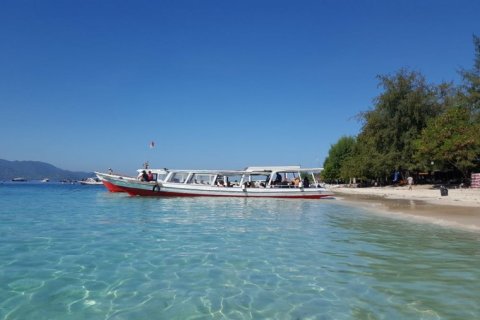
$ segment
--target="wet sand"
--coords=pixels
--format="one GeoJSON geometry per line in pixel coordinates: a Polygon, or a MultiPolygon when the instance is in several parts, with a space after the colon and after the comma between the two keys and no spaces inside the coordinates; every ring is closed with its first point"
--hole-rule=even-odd
{"type": "Polygon", "coordinates": [[[441,196],[440,191],[429,186],[415,186],[412,190],[408,190],[408,187],[383,187],[361,188],[331,187],[328,189],[333,192],[337,200],[349,205],[356,206],[360,206],[399,218],[431,223],[458,228],[480,231],[480,189],[450,189],[448,196],[441,196]]]}

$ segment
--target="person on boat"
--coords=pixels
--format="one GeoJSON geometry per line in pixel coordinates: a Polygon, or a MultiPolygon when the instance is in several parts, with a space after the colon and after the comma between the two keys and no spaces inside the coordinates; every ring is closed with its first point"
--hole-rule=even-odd
{"type": "Polygon", "coordinates": [[[303,187],[305,188],[309,188],[310,184],[310,182],[307,176],[305,176],[303,182],[303,187]]]}
{"type": "Polygon", "coordinates": [[[147,176],[148,180],[146,181],[152,181],[154,180],[153,173],[150,171],[149,170],[147,176]]]}
{"type": "Polygon", "coordinates": [[[274,181],[274,185],[280,185],[282,181],[282,175],[281,177],[280,173],[277,172],[276,175],[276,177],[274,181]]]}
{"type": "Polygon", "coordinates": [[[300,180],[301,182],[300,177],[296,177],[292,182],[293,186],[295,187],[299,187],[300,182],[300,180]]]}
{"type": "Polygon", "coordinates": [[[139,180],[142,181],[149,181],[148,179],[148,175],[145,170],[142,170],[141,174],[139,176],[139,180]]]}

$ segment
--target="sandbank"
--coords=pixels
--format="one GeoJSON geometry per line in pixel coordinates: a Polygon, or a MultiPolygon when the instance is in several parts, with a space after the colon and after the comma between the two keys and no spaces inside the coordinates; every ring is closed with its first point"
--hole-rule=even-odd
{"type": "Polygon", "coordinates": [[[398,217],[411,219],[443,225],[478,231],[480,231],[480,189],[448,189],[448,196],[441,196],[440,190],[430,185],[415,185],[411,191],[407,186],[403,187],[383,187],[353,188],[341,186],[330,186],[328,189],[333,192],[337,200],[350,205],[360,206],[389,214],[394,214],[398,217]]]}

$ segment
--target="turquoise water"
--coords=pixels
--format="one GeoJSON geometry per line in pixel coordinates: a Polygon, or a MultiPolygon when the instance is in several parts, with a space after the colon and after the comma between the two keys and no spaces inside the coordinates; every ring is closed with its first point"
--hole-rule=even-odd
{"type": "Polygon", "coordinates": [[[480,319],[480,234],[388,218],[339,204],[336,200],[303,200],[187,198],[162,199],[154,198],[135,198],[106,192],[102,187],[44,184],[0,184],[0,319],[480,319]]]}

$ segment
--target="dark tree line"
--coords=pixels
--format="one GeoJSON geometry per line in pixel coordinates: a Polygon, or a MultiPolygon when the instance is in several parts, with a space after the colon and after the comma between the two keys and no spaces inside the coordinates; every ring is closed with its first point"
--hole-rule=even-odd
{"type": "Polygon", "coordinates": [[[328,182],[341,180],[347,182],[352,178],[383,183],[389,182],[394,171],[412,174],[436,170],[443,171],[455,171],[466,180],[472,171],[480,171],[480,37],[474,36],[475,59],[473,69],[460,71],[463,80],[461,85],[456,86],[451,83],[442,83],[438,85],[428,84],[424,76],[418,72],[402,69],[392,75],[379,75],[379,86],[384,90],[374,101],[373,108],[358,115],[362,125],[360,133],[355,137],[343,137],[330,148],[329,154],[324,163],[323,179],[328,182]]]}

